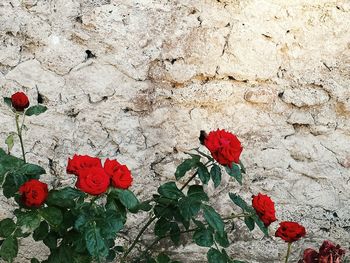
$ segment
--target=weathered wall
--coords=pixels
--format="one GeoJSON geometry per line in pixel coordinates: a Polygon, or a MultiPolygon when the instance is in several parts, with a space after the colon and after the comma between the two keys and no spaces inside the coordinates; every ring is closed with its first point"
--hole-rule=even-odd
{"type": "MultiPolygon", "coordinates": [[[[133,188],[141,197],[149,196],[161,181],[172,179],[175,167],[183,156],[181,152],[197,146],[199,131],[224,128],[237,134],[242,141],[245,149],[242,158],[249,172],[241,188],[228,177],[218,190],[208,189],[217,201],[216,207],[224,213],[229,213],[233,208],[225,194],[229,191],[239,192],[247,198],[258,192],[268,193],[276,201],[278,219],[299,221],[307,227],[308,237],[294,245],[301,248],[318,243],[327,238],[349,247],[350,233],[350,41],[350,1],[344,0],[74,0],[1,0],[0,7],[0,76],[1,95],[8,96],[22,87],[34,102],[39,94],[49,109],[46,114],[29,119],[30,138],[26,138],[29,161],[42,164],[48,172],[45,180],[55,186],[74,182],[73,178],[64,173],[67,157],[77,152],[118,158],[132,169],[135,180],[133,188]]],[[[249,262],[279,262],[285,252],[285,244],[279,240],[261,239],[261,233],[248,234],[245,228],[234,231],[231,238],[237,240],[230,252],[249,262]]],[[[186,262],[203,262],[203,250],[195,246],[185,246],[178,248],[167,247],[186,262]]],[[[1,148],[7,134],[15,128],[10,112],[1,103],[0,134],[1,148]]],[[[39,245],[28,245],[21,253],[19,262],[24,262],[30,253],[46,253],[39,245]]],[[[0,217],[8,216],[11,205],[1,200],[0,217]]],[[[130,224],[128,238],[135,233],[135,228],[130,224]]],[[[293,255],[295,260],[300,250],[293,255]]]]}

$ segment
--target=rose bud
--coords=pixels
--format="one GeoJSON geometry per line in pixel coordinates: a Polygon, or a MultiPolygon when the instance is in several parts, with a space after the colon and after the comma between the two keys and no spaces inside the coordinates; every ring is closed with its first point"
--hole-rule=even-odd
{"type": "Polygon", "coordinates": [[[267,227],[272,223],[277,220],[275,216],[275,210],[274,203],[269,196],[259,193],[257,196],[253,196],[252,203],[252,205],[256,212],[259,217],[266,227],[267,227]]]}
{"type": "Polygon", "coordinates": [[[280,225],[275,234],[276,237],[279,237],[285,241],[289,243],[299,240],[300,238],[305,236],[306,234],[305,228],[301,225],[295,222],[291,222],[285,221],[278,224],[280,225]]]}
{"type": "Polygon", "coordinates": [[[219,164],[231,167],[233,162],[238,164],[239,162],[240,155],[243,149],[240,142],[237,137],[233,134],[224,130],[219,130],[219,129],[215,131],[211,131],[206,137],[204,132],[201,132],[202,137],[199,138],[204,139],[204,144],[208,149],[211,153],[212,156],[219,164]]]}
{"type": "Polygon", "coordinates": [[[30,106],[29,100],[26,94],[22,92],[16,92],[18,93],[14,93],[11,97],[12,106],[17,110],[15,111],[25,111],[23,110],[30,106]]]}
{"type": "Polygon", "coordinates": [[[44,203],[47,198],[48,194],[48,187],[46,183],[43,183],[35,179],[31,179],[20,186],[19,191],[21,195],[21,200],[24,205],[28,207],[39,207],[44,203]]]}

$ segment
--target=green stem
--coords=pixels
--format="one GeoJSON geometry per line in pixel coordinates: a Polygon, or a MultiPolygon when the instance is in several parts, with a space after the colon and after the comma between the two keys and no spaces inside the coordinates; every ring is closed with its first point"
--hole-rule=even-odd
{"type": "Polygon", "coordinates": [[[288,244],[287,255],[286,253],[285,263],[288,263],[289,256],[291,251],[291,247],[292,243],[290,241],[288,244]]]}
{"type": "MultiPolygon", "coordinates": [[[[125,253],[122,259],[121,260],[122,263],[125,262],[126,257],[127,257],[136,245],[142,235],[153,222],[157,218],[156,216],[152,216],[146,223],[142,229],[140,231],[131,245],[125,253]]],[[[197,172],[195,172],[186,182],[180,189],[181,191],[186,188],[187,185],[194,179],[197,174],[197,172]]],[[[209,160],[208,162],[204,164],[206,165],[211,162],[209,160]]],[[[156,244],[159,240],[158,241],[154,243],[156,244]]]]}
{"type": "Polygon", "coordinates": [[[26,164],[26,161],[24,147],[22,135],[22,129],[23,123],[21,127],[19,125],[19,114],[16,112],[15,118],[16,122],[17,133],[20,140],[21,147],[23,159],[26,164]]]}

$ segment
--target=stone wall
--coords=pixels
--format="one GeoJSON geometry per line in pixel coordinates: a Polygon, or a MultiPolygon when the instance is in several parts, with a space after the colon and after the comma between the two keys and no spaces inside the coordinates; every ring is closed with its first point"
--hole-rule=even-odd
{"type": "MultiPolygon", "coordinates": [[[[249,171],[241,188],[227,176],[219,189],[208,188],[217,209],[228,215],[234,207],[227,198],[228,191],[238,192],[248,199],[258,192],[267,193],[276,201],[278,219],[299,221],[307,228],[308,237],[295,244],[294,263],[302,248],[319,245],[324,238],[343,244],[349,249],[350,229],[350,4],[348,0],[88,0],[0,0],[0,84],[2,97],[22,89],[30,95],[33,104],[38,100],[49,107],[46,114],[28,119],[26,141],[29,160],[44,166],[48,173],[43,179],[53,186],[72,184],[74,178],[65,174],[66,159],[75,153],[115,157],[130,167],[134,176],[133,190],[142,198],[150,196],[161,182],[173,179],[175,167],[184,156],[182,152],[198,146],[199,131],[224,128],[237,134],[245,146],[242,159],[249,171]]],[[[282,241],[263,237],[259,231],[250,234],[243,226],[235,229],[231,236],[236,242],[230,249],[231,254],[249,262],[281,262],[286,246],[282,241]]],[[[186,262],[203,262],[205,249],[184,243],[178,249],[165,242],[160,246],[186,262]]],[[[1,147],[5,147],[4,140],[14,126],[13,118],[3,102],[0,106],[0,135],[1,147]]],[[[46,250],[27,239],[17,262],[25,262],[32,254],[45,256],[46,250]]],[[[11,205],[1,198],[0,218],[10,215],[11,205]]],[[[131,216],[125,238],[129,239],[137,233],[134,226],[136,218],[131,216]]],[[[21,154],[17,146],[13,153],[21,154]]],[[[273,223],[271,233],[278,226],[273,223]]]]}

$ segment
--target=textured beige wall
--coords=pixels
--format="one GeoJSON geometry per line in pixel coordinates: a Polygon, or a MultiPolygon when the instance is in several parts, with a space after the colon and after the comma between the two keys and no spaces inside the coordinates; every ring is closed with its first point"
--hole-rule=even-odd
{"type": "MultiPolygon", "coordinates": [[[[276,201],[278,219],[300,221],[307,229],[309,235],[295,246],[301,248],[321,242],[325,238],[341,243],[349,248],[350,228],[350,0],[96,0],[0,0],[0,79],[1,95],[8,96],[23,87],[34,102],[39,93],[49,108],[46,114],[29,119],[30,137],[26,138],[29,161],[43,165],[48,173],[45,180],[55,186],[73,183],[73,178],[64,174],[67,157],[77,152],[118,158],[131,168],[135,179],[133,189],[140,197],[149,196],[161,182],[172,179],[175,167],[183,156],[181,152],[197,146],[199,131],[224,128],[237,134],[244,144],[243,160],[249,170],[242,188],[227,177],[220,187],[214,191],[212,186],[207,187],[217,208],[224,213],[230,213],[233,208],[227,197],[227,191],[239,192],[247,199],[258,192],[267,193],[276,201]],[[95,57],[87,58],[86,50],[90,50],[95,57]]],[[[231,238],[237,240],[230,250],[231,254],[251,262],[279,262],[285,251],[285,243],[270,238],[261,240],[262,235],[258,231],[251,234],[243,226],[233,232],[231,238]]],[[[203,249],[189,245],[174,248],[166,243],[161,245],[186,262],[203,262],[203,249]]],[[[10,113],[2,103],[0,109],[0,141],[3,148],[6,135],[15,127],[10,113]]],[[[41,247],[26,240],[18,262],[23,262],[32,254],[45,254],[41,247]]],[[[10,214],[11,205],[1,197],[0,218],[10,214]]],[[[132,215],[126,238],[135,234],[133,223],[136,219],[132,215]]],[[[270,229],[275,230],[277,225],[273,224],[270,229]]],[[[13,152],[20,154],[18,147],[13,152]]],[[[293,255],[295,260],[300,250],[293,255]]]]}

